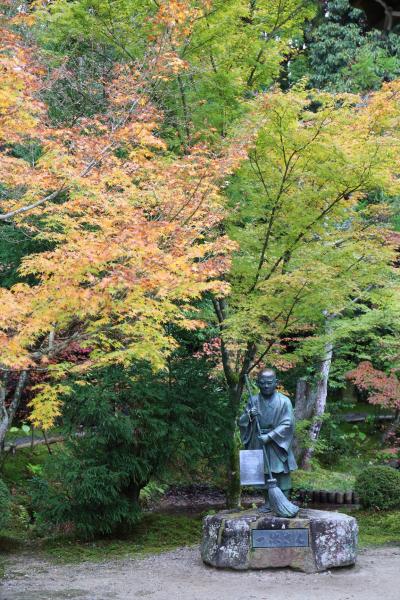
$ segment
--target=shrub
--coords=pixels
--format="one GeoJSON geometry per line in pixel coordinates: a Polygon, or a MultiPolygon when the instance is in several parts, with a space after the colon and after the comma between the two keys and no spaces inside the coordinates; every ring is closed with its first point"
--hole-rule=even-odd
{"type": "Polygon", "coordinates": [[[7,525],[10,518],[10,509],[11,501],[10,494],[4,482],[0,478],[0,529],[4,528],[7,525]]]}
{"type": "Polygon", "coordinates": [[[87,385],[77,384],[72,395],[64,405],[63,419],[71,434],[60,451],[48,458],[42,473],[34,474],[32,482],[32,500],[39,527],[55,527],[63,531],[72,531],[85,538],[107,534],[125,532],[132,528],[140,518],[139,494],[151,479],[160,481],[170,469],[195,467],[201,459],[210,457],[219,461],[223,450],[223,421],[220,398],[210,385],[206,369],[201,370],[202,362],[181,359],[176,364],[174,385],[169,385],[168,372],[153,374],[147,365],[137,365],[130,370],[119,367],[110,367],[86,375],[87,385]],[[75,435],[81,426],[85,435],[75,435]]]}
{"type": "Polygon", "coordinates": [[[84,456],[88,445],[67,443],[63,452],[55,456],[46,466],[46,479],[34,476],[31,489],[32,501],[36,516],[36,524],[42,534],[48,528],[56,527],[62,532],[74,532],[84,538],[90,538],[98,534],[102,535],[132,528],[138,521],[140,514],[139,507],[133,496],[129,498],[128,483],[131,465],[128,456],[126,468],[121,465],[113,467],[107,459],[106,452],[102,452],[100,445],[98,459],[94,458],[94,453],[84,456]],[[98,464],[104,459],[105,465],[98,464]]]}
{"type": "Polygon", "coordinates": [[[388,466],[370,466],[363,470],[356,479],[355,490],[359,495],[361,504],[366,508],[374,508],[384,510],[400,507],[400,472],[388,466]]]}

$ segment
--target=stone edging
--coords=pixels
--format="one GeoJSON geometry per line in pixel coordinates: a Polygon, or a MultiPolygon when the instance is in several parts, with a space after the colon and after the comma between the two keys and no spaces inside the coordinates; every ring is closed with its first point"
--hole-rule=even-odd
{"type": "Polygon", "coordinates": [[[353,491],[339,492],[341,491],[315,490],[309,490],[300,488],[294,490],[293,497],[301,502],[308,502],[316,504],[335,504],[339,505],[346,504],[359,504],[359,496],[353,491]]]}

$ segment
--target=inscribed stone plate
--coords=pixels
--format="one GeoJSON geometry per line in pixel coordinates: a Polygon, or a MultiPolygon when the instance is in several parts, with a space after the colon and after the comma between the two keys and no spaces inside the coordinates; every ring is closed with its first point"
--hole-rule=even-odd
{"type": "Polygon", "coordinates": [[[290,547],[305,547],[309,546],[309,542],[308,529],[303,528],[301,529],[291,529],[269,530],[252,530],[252,548],[267,548],[290,547]]]}
{"type": "Polygon", "coordinates": [[[263,450],[258,449],[256,450],[240,450],[240,479],[241,485],[264,485],[265,483],[263,450]]]}

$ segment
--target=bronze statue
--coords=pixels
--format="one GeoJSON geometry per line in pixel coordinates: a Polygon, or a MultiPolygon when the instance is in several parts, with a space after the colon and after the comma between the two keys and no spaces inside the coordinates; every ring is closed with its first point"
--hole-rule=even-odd
{"type": "MultiPolygon", "coordinates": [[[[292,444],[294,432],[294,418],[293,409],[289,398],[276,390],[277,381],[275,371],[271,369],[264,369],[258,374],[257,383],[260,391],[258,395],[250,397],[244,412],[239,419],[239,425],[242,441],[246,450],[261,449],[265,447],[266,452],[273,476],[277,481],[278,486],[287,498],[292,487],[290,472],[297,469],[297,465],[292,449],[292,444]]],[[[268,490],[266,490],[265,503],[260,510],[267,512],[271,510],[268,498],[268,490]]],[[[269,472],[265,463],[265,473],[269,472]]]]}

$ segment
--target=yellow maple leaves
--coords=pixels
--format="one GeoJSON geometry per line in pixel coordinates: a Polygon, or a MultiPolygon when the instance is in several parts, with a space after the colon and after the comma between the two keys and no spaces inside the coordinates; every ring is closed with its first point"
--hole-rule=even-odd
{"type": "MultiPolygon", "coordinates": [[[[146,360],[158,369],[176,344],[165,328],[172,323],[190,329],[202,326],[202,322],[189,316],[192,302],[208,291],[225,295],[229,286],[220,278],[228,270],[233,243],[226,237],[215,234],[215,229],[225,216],[217,182],[244,156],[243,144],[216,157],[201,145],[182,158],[170,158],[157,130],[162,118],[151,104],[142,84],[149,74],[137,69],[118,67],[107,92],[110,99],[108,113],[90,118],[82,118],[71,127],[54,128],[33,95],[27,94],[27,79],[35,66],[26,54],[26,75],[18,79],[15,75],[6,86],[15,85],[15,96],[9,95],[9,106],[18,104],[18,111],[9,111],[10,125],[2,126],[5,137],[14,119],[25,123],[20,133],[35,138],[41,144],[41,155],[34,163],[12,158],[6,150],[0,152],[0,178],[10,189],[19,185],[22,193],[2,203],[2,211],[15,212],[13,220],[52,244],[52,249],[24,257],[19,273],[35,282],[0,290],[3,311],[0,317],[1,363],[9,369],[34,368],[48,369],[49,377],[57,376],[37,389],[31,404],[33,424],[47,428],[61,412],[60,397],[68,391],[61,382],[65,374],[117,362],[128,365],[135,360],[146,360]],[[56,363],[71,343],[91,348],[89,354],[78,365],[67,361],[56,363]],[[11,161],[14,166],[12,178],[8,176],[11,161]]],[[[18,57],[19,38],[9,35],[9,55],[4,58],[4,69],[18,57]]],[[[172,51],[163,57],[160,68],[174,71],[183,67],[172,51]]],[[[35,73],[35,90],[39,84],[35,73]]],[[[4,86],[3,98],[9,93],[4,86]]]]}
{"type": "Polygon", "coordinates": [[[28,404],[28,406],[31,410],[30,420],[33,426],[42,430],[47,430],[53,425],[56,418],[61,415],[62,403],[60,399],[61,396],[65,397],[73,391],[68,385],[50,383],[44,383],[33,386],[32,390],[36,394],[28,404]]]}

